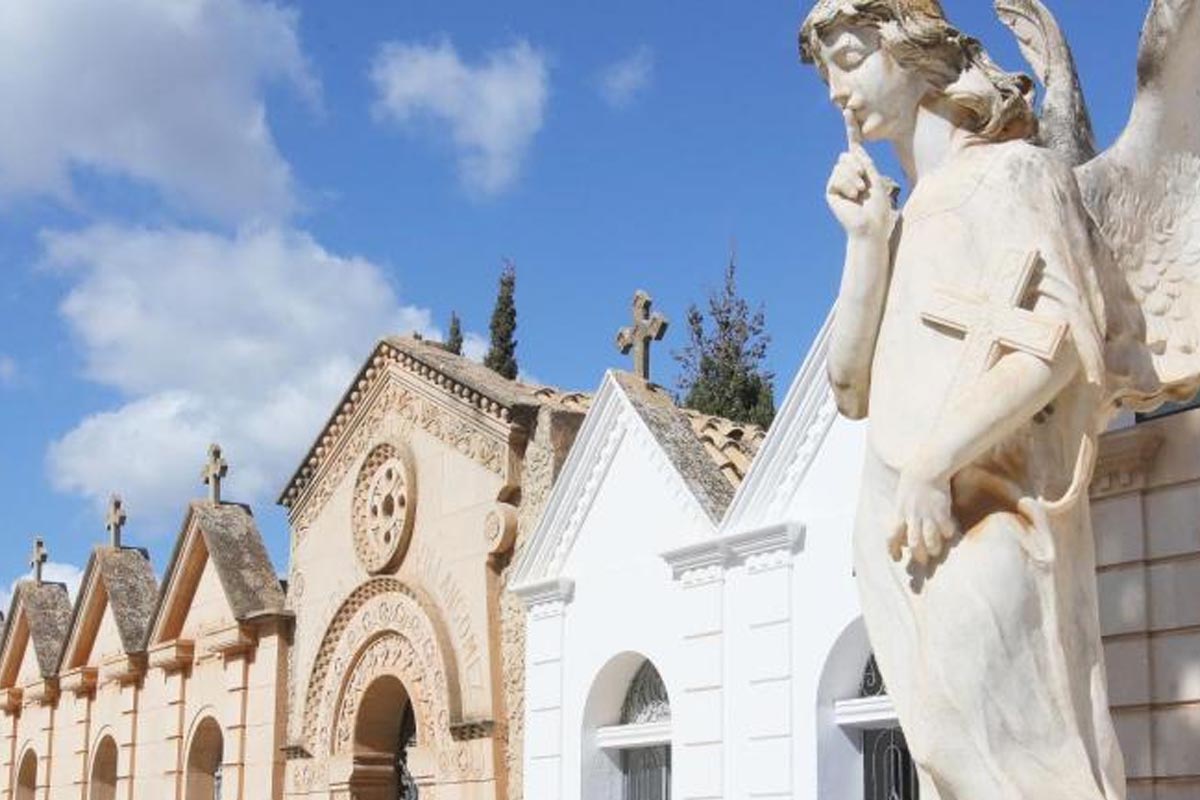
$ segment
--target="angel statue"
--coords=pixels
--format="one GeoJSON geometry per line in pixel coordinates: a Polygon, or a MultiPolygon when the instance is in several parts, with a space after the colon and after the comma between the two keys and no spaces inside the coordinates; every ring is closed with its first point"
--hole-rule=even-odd
{"type": "Polygon", "coordinates": [[[950,24],[937,0],[820,0],[802,25],[801,57],[817,67],[844,119],[848,142],[827,185],[827,201],[847,234],[846,256],[828,355],[829,376],[842,414],[868,420],[868,448],[852,549],[866,626],[917,767],[922,800],[1112,800],[1125,797],[1124,767],[1108,708],[1088,502],[1098,437],[1120,408],[1142,409],[1193,394],[1200,385],[1200,290],[1200,0],[1153,0],[1140,45],[1137,96],[1128,126],[1114,146],[1097,156],[1070,51],[1052,16],[1037,0],[995,0],[1045,89],[1038,107],[1032,78],[1000,69],[979,43],[950,24]],[[880,173],[864,146],[865,141],[891,142],[910,191],[898,210],[899,186],[880,173]]]}

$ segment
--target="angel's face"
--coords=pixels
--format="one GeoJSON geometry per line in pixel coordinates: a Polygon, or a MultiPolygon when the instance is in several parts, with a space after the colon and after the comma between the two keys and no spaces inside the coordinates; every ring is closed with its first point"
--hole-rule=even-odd
{"type": "Polygon", "coordinates": [[[899,140],[915,128],[918,106],[931,88],[925,79],[914,71],[902,67],[882,45],[879,30],[873,26],[838,24],[822,35],[817,61],[822,65],[833,102],[853,115],[866,140],[899,140]]]}

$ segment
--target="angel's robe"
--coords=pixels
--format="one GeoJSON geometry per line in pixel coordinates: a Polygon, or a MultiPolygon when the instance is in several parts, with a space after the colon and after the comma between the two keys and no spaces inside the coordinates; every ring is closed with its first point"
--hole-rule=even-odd
{"type": "Polygon", "coordinates": [[[1087,491],[1102,414],[1104,305],[1094,277],[1102,256],[1071,171],[1048,153],[1023,142],[969,145],[920,181],[906,205],[871,373],[867,460],[855,533],[855,563],[864,616],[879,664],[922,777],[923,800],[1113,800],[1124,797],[1124,772],[1107,705],[1087,491]],[[941,286],[951,285],[968,292],[987,285],[999,257],[1008,252],[1041,254],[1045,267],[1026,304],[1040,317],[1069,325],[1063,347],[1073,348],[1080,367],[1074,379],[1042,413],[1022,424],[1018,432],[958,473],[952,481],[953,511],[964,531],[930,567],[890,559],[887,546],[899,473],[947,415],[952,414],[966,350],[962,336],[923,320],[941,286]]]}

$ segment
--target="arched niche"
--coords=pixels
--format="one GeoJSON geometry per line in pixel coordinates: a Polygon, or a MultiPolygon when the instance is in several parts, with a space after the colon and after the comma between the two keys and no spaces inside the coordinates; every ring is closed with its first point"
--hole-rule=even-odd
{"type": "Polygon", "coordinates": [[[34,800],[37,787],[37,772],[38,758],[36,753],[32,750],[26,750],[19,763],[14,800],[34,800]]]}
{"type": "Polygon", "coordinates": [[[839,702],[859,698],[864,668],[871,656],[872,651],[863,620],[859,616],[844,628],[830,649],[819,680],[815,712],[817,716],[817,746],[816,761],[819,797],[862,798],[864,791],[861,729],[840,725],[836,713],[839,702]]]}
{"type": "Polygon", "coordinates": [[[581,795],[584,800],[667,800],[670,796],[672,745],[671,708],[666,685],[655,664],[642,654],[627,652],[616,656],[601,668],[593,682],[585,705],[581,741],[581,795]]]}
{"type": "Polygon", "coordinates": [[[420,792],[409,768],[409,754],[418,747],[416,713],[407,688],[397,676],[384,674],[375,678],[366,689],[356,715],[352,748],[353,767],[349,782],[350,795],[358,800],[417,800],[420,792]]]}
{"type": "Polygon", "coordinates": [[[115,800],[117,772],[118,750],[114,739],[109,735],[105,735],[101,739],[93,755],[87,796],[89,800],[115,800]]]}
{"type": "Polygon", "coordinates": [[[188,751],[186,770],[185,800],[222,800],[222,789],[224,750],[224,738],[221,726],[212,716],[205,716],[195,728],[188,751]]]}

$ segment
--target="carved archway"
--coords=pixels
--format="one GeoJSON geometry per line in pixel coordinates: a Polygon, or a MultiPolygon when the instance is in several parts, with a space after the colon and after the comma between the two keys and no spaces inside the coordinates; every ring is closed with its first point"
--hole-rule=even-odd
{"type": "MultiPolygon", "coordinates": [[[[396,578],[379,577],[368,581],[355,590],[341,606],[328,627],[313,663],[306,692],[303,723],[304,737],[315,755],[336,752],[333,742],[336,706],[328,699],[343,696],[353,669],[361,662],[368,646],[383,634],[392,632],[407,641],[425,668],[424,684],[445,709],[445,728],[462,720],[461,691],[456,661],[451,640],[433,604],[419,592],[396,578]]],[[[415,689],[410,686],[416,704],[415,689]]]]}
{"type": "Polygon", "coordinates": [[[116,788],[118,750],[114,740],[111,735],[106,735],[101,738],[93,756],[88,789],[88,800],[115,800],[116,788]]]}
{"type": "Polygon", "coordinates": [[[223,733],[220,725],[212,716],[205,716],[195,728],[188,751],[186,766],[186,775],[185,800],[221,800],[224,753],[223,733]]]}
{"type": "Polygon", "coordinates": [[[16,790],[14,796],[15,800],[34,800],[37,788],[37,765],[38,761],[37,754],[32,750],[27,750],[20,761],[17,773],[16,790]]]}

